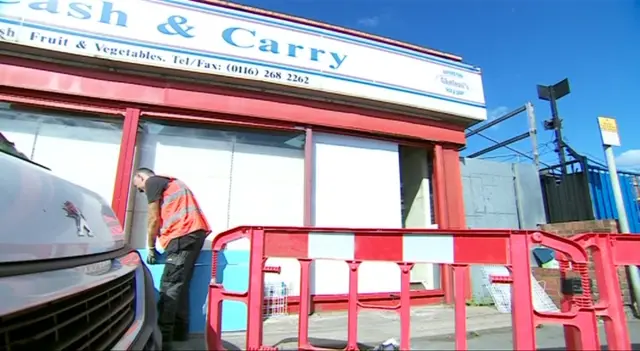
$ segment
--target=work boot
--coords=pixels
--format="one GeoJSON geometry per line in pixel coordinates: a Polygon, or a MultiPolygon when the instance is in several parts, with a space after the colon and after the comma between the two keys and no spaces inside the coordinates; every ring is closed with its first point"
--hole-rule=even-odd
{"type": "Polygon", "coordinates": [[[189,334],[189,325],[188,320],[182,319],[184,318],[177,317],[175,321],[175,323],[173,327],[173,341],[183,342],[188,340],[189,334]]]}
{"type": "Polygon", "coordinates": [[[163,330],[162,335],[162,350],[165,351],[169,351],[173,350],[173,333],[165,330],[163,330]]]}
{"type": "Polygon", "coordinates": [[[189,337],[188,328],[186,327],[177,326],[174,328],[173,337],[173,341],[184,342],[184,341],[188,341],[189,337]]]}
{"type": "Polygon", "coordinates": [[[163,340],[162,345],[162,350],[165,351],[173,351],[173,346],[172,342],[167,342],[163,340]]]}

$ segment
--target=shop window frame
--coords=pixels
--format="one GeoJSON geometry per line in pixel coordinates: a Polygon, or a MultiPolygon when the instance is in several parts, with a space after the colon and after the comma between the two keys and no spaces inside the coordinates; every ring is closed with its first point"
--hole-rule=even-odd
{"type": "Polygon", "coordinates": [[[123,174],[121,174],[123,167],[122,162],[127,160],[125,156],[124,160],[122,156],[126,151],[126,144],[125,132],[127,129],[127,108],[116,104],[106,102],[94,101],[91,99],[81,99],[76,97],[62,96],[54,94],[45,94],[17,89],[3,88],[0,92],[0,101],[34,108],[36,110],[45,110],[92,115],[97,114],[106,118],[113,118],[122,121],[122,133],[116,177],[114,179],[114,193],[112,198],[111,205],[118,218],[122,221],[124,220],[124,215],[115,209],[121,206],[120,201],[122,190],[123,174]]]}
{"type": "MultiPolygon", "coordinates": [[[[193,128],[198,124],[205,124],[212,129],[220,128],[249,129],[249,133],[262,131],[266,132],[271,131],[290,132],[305,136],[305,143],[301,150],[304,154],[304,185],[303,218],[303,225],[311,226],[311,182],[306,180],[309,179],[312,161],[310,163],[308,156],[312,155],[309,140],[311,129],[290,123],[277,123],[271,124],[252,119],[246,119],[239,116],[233,116],[197,111],[186,111],[178,109],[171,109],[156,107],[142,109],[136,109],[136,115],[131,117],[131,121],[135,121],[136,128],[128,127],[131,134],[126,141],[132,144],[123,162],[126,168],[132,170],[136,167],[136,148],[138,137],[141,133],[140,125],[145,122],[156,122],[165,121],[172,125],[180,127],[193,128]]],[[[132,219],[127,217],[127,213],[130,202],[135,201],[135,196],[132,192],[122,193],[121,197],[127,201],[118,201],[121,207],[116,213],[122,212],[122,222],[124,228],[130,228],[132,219]]],[[[132,174],[121,176],[131,180],[132,174]]],[[[131,186],[129,181],[126,186],[131,186]]]]}
{"type": "MultiPolygon", "coordinates": [[[[305,199],[305,222],[310,224],[311,213],[310,194],[306,194],[312,183],[313,152],[311,148],[314,131],[335,133],[391,141],[404,145],[425,147],[433,155],[434,209],[436,221],[441,228],[464,227],[464,209],[462,205],[462,183],[448,178],[459,169],[458,160],[460,143],[464,142],[464,128],[438,121],[428,121],[422,118],[397,116],[391,113],[365,110],[358,108],[281,96],[272,96],[265,100],[257,93],[235,91],[216,87],[205,87],[191,84],[162,82],[157,79],[128,76],[113,72],[109,74],[91,72],[86,69],[62,68],[48,63],[12,58],[0,58],[0,68],[6,71],[4,76],[0,76],[0,101],[13,102],[61,110],[98,113],[106,115],[122,117],[124,121],[112,206],[121,222],[125,222],[126,208],[129,195],[138,125],[142,113],[161,115],[166,119],[252,127],[262,129],[300,129],[305,131],[307,141],[305,145],[305,199]],[[144,101],[126,95],[138,88],[153,89],[163,88],[170,100],[144,101]],[[111,94],[97,94],[97,87],[108,87],[111,94]],[[423,138],[429,138],[437,141],[411,139],[419,134],[423,138]],[[115,99],[113,92],[121,91],[122,99],[115,99]],[[65,84],[51,84],[59,78],[64,80],[65,84]],[[190,103],[174,104],[179,98],[190,103]],[[459,194],[461,198],[452,200],[446,198],[459,194]],[[277,112],[285,113],[279,118],[274,118],[277,112]],[[386,136],[377,133],[386,133],[394,133],[386,136]],[[276,105],[285,109],[280,112],[276,105]],[[77,83],[70,87],[69,82],[77,83]]],[[[443,269],[441,288],[447,291],[451,283],[449,269],[443,269]]]]}
{"type": "MultiPolygon", "coordinates": [[[[313,161],[313,132],[332,133],[393,142],[398,144],[425,148],[433,159],[433,188],[434,206],[432,210],[439,226],[445,227],[447,222],[444,215],[446,211],[440,199],[446,197],[438,194],[444,192],[444,182],[439,181],[442,177],[443,162],[436,162],[439,145],[430,141],[393,137],[370,133],[317,126],[312,126],[276,121],[267,121],[239,116],[222,115],[200,111],[187,111],[179,109],[130,106],[106,103],[92,99],[79,100],[67,97],[53,96],[42,98],[25,93],[21,95],[0,93],[0,101],[54,110],[81,113],[93,113],[123,119],[123,130],[113,196],[111,206],[123,225],[128,219],[126,215],[131,193],[131,181],[135,159],[135,150],[139,129],[139,123],[144,119],[165,120],[188,124],[205,123],[214,126],[216,125],[267,130],[295,131],[305,133],[304,158],[305,177],[304,182],[304,225],[311,226],[312,211],[313,161]]],[[[451,284],[450,275],[445,267],[441,267],[441,284],[439,289],[414,292],[427,297],[442,296],[446,290],[445,286],[451,284]]]]}

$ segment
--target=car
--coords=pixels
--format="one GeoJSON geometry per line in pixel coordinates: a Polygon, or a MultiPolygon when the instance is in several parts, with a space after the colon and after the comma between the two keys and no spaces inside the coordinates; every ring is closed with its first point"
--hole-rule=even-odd
{"type": "Polygon", "coordinates": [[[6,143],[0,151],[0,350],[160,350],[162,343],[158,324],[153,280],[139,253],[129,246],[121,225],[111,208],[98,194],[59,177],[43,166],[33,162],[6,143]]]}

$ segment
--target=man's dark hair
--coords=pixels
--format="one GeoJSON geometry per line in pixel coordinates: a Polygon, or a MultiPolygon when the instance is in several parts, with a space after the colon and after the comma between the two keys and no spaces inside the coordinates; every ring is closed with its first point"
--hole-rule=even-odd
{"type": "Polygon", "coordinates": [[[154,171],[148,168],[142,167],[140,168],[138,168],[136,172],[138,174],[144,174],[148,176],[153,176],[155,175],[154,171]]]}

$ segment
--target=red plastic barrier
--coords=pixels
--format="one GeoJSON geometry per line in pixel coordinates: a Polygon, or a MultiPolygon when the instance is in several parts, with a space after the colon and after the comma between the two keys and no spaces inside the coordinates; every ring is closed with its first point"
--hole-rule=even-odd
{"type": "MultiPolygon", "coordinates": [[[[617,266],[634,265],[640,265],[640,236],[627,234],[583,233],[570,238],[585,248],[591,250],[599,296],[598,302],[593,306],[597,316],[601,317],[604,323],[609,350],[631,350],[631,343],[623,303],[617,266]]],[[[578,347],[576,330],[565,329],[565,336],[567,347],[571,346],[578,347]]],[[[576,301],[566,295],[563,299],[563,308],[572,308],[576,301]]],[[[588,300],[592,301],[591,296],[587,296],[588,300]]]]}
{"type": "Polygon", "coordinates": [[[310,266],[313,259],[332,259],[345,261],[349,267],[348,314],[348,337],[346,350],[357,350],[357,323],[359,309],[381,309],[398,311],[400,318],[400,350],[410,350],[410,271],[415,263],[437,263],[450,265],[453,270],[456,337],[456,350],[467,350],[466,308],[465,293],[468,284],[466,272],[469,265],[477,264],[504,265],[510,269],[511,277],[493,277],[503,283],[512,285],[512,309],[514,350],[535,350],[535,326],[544,323],[558,323],[580,329],[577,342],[583,350],[595,350],[599,348],[595,310],[593,306],[581,306],[574,304],[565,311],[558,313],[542,313],[533,311],[530,258],[530,245],[535,244],[543,245],[561,253],[576,267],[587,267],[587,255],[585,249],[574,241],[539,231],[493,230],[465,230],[389,229],[319,228],[290,227],[239,227],[217,235],[212,243],[213,257],[213,277],[209,291],[208,324],[206,339],[209,350],[222,350],[221,330],[222,300],[244,301],[248,309],[246,343],[247,350],[276,350],[272,347],[263,345],[263,310],[265,262],[268,257],[296,258],[300,264],[300,294],[298,344],[299,350],[318,350],[309,343],[310,279],[310,266]],[[401,272],[400,302],[390,307],[366,305],[358,300],[358,271],[362,261],[386,261],[398,264],[401,272]],[[217,255],[228,243],[243,238],[250,239],[249,285],[247,293],[235,293],[227,291],[215,279],[217,255]],[[440,245],[435,249],[431,242],[440,245]],[[333,240],[335,245],[325,245],[333,240]],[[323,251],[323,246],[331,249],[323,251]]]}

